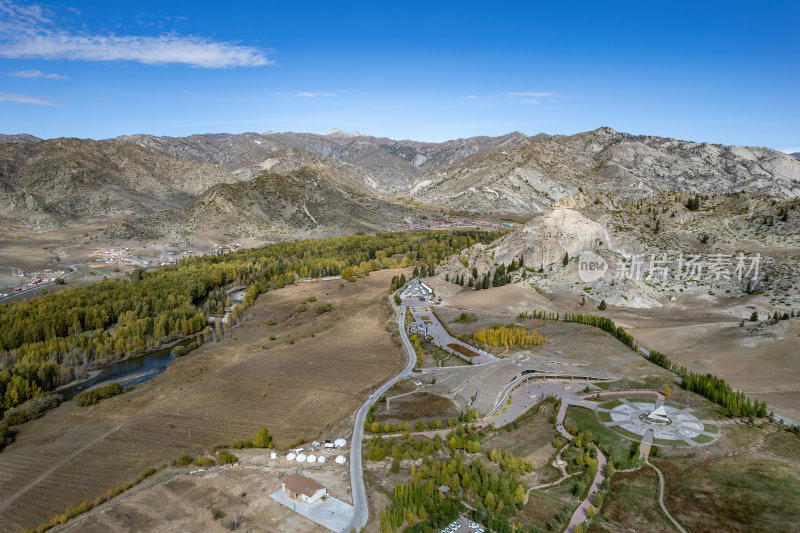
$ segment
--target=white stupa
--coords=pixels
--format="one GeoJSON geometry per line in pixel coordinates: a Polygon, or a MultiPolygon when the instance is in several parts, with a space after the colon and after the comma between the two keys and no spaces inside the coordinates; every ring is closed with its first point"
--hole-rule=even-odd
{"type": "Polygon", "coordinates": [[[667,416],[667,414],[664,406],[662,405],[650,412],[647,416],[648,419],[653,420],[659,422],[670,422],[670,420],[667,416]]]}

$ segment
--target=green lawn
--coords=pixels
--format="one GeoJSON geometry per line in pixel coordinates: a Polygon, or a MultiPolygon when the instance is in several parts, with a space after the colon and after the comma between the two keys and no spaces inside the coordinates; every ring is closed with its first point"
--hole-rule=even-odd
{"type": "MultiPolygon", "coordinates": [[[[569,430],[573,425],[582,430],[590,430],[595,441],[599,442],[602,447],[618,458],[626,457],[631,445],[631,441],[607,427],[600,421],[592,410],[586,408],[575,406],[568,407],[564,426],[569,430]]],[[[637,435],[637,439],[641,438],[637,435]]]]}

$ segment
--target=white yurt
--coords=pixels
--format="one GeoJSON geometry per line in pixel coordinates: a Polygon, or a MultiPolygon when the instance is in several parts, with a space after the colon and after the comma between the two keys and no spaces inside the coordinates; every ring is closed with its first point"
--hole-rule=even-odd
{"type": "Polygon", "coordinates": [[[346,457],[342,455],[340,455],[336,457],[335,462],[338,464],[344,464],[346,461],[346,457]]]}
{"type": "Polygon", "coordinates": [[[311,454],[310,453],[307,457],[307,462],[310,463],[314,463],[317,461],[317,457],[315,455],[311,454]]]}
{"type": "Polygon", "coordinates": [[[296,460],[298,462],[306,462],[307,458],[307,455],[302,453],[297,455],[296,460]]]}
{"type": "Polygon", "coordinates": [[[326,462],[326,458],[324,456],[320,456],[317,458],[317,462],[320,463],[324,463],[326,462]]]}
{"type": "Polygon", "coordinates": [[[296,457],[296,454],[292,452],[291,452],[285,457],[290,461],[294,461],[296,457]]]}
{"type": "Polygon", "coordinates": [[[271,452],[270,457],[270,459],[277,459],[278,455],[276,452],[271,452]]]}
{"type": "Polygon", "coordinates": [[[338,438],[334,441],[334,445],[336,448],[340,448],[345,446],[346,444],[346,440],[343,438],[338,438]]]}

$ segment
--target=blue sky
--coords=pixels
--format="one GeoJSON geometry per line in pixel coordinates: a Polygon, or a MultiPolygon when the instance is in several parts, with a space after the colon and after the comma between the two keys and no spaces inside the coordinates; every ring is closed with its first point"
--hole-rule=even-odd
{"type": "Polygon", "coordinates": [[[508,132],[570,134],[605,126],[632,133],[667,136],[690,140],[800,150],[799,2],[677,1],[597,2],[169,2],[82,1],[34,3],[0,0],[0,133],[28,133],[47,138],[61,136],[104,138],[125,134],[184,135],[209,132],[358,130],[366,134],[429,141],[508,132]]]}

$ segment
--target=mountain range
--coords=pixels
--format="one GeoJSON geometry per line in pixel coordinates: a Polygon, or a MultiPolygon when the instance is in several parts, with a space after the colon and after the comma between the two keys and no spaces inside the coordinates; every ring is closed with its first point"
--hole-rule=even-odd
{"type": "Polygon", "coordinates": [[[204,233],[252,237],[266,241],[386,229],[420,222],[433,213],[466,213],[524,218],[543,212],[559,201],[580,194],[602,193],[620,201],[636,201],[666,191],[696,194],[742,194],[793,199],[800,197],[800,159],[768,148],[728,146],[622,133],[606,127],[570,136],[541,134],[530,137],[516,131],[499,137],[476,137],[433,143],[372,137],[333,129],[323,134],[273,132],[165,137],[134,135],[99,141],[63,138],[46,140],[27,135],[0,135],[0,218],[21,222],[32,228],[55,228],[73,225],[88,217],[122,216],[126,221],[110,229],[109,236],[149,239],[159,236],[204,233]]]}

